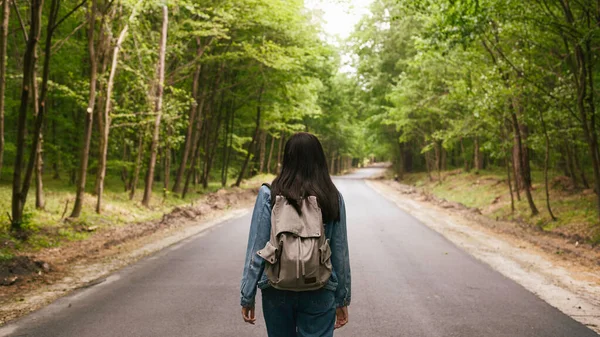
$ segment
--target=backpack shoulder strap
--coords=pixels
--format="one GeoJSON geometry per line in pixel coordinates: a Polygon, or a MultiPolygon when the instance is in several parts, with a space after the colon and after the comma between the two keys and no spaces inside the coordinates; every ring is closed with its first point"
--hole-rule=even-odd
{"type": "Polygon", "coordinates": [[[263,183],[262,186],[266,186],[267,188],[271,189],[271,185],[267,183],[263,183]]]}

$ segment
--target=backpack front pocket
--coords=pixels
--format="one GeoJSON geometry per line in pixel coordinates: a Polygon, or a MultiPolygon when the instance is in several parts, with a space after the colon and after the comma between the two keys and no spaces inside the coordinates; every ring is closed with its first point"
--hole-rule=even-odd
{"type": "Polygon", "coordinates": [[[270,264],[275,264],[278,260],[278,248],[272,245],[271,242],[267,242],[267,243],[263,249],[258,251],[257,254],[270,264]]]}
{"type": "Polygon", "coordinates": [[[320,260],[321,264],[325,266],[327,269],[331,271],[332,267],[331,260],[331,249],[329,243],[329,239],[327,239],[323,245],[319,248],[320,254],[320,260]]]}

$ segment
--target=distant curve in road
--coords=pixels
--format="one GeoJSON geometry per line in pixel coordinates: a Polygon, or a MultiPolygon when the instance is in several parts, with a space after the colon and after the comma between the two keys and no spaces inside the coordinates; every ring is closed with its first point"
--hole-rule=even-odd
{"type": "MultiPolygon", "coordinates": [[[[350,308],[350,323],[335,336],[388,337],[580,337],[597,336],[594,332],[549,305],[522,287],[472,257],[400,209],[366,185],[361,179],[377,173],[379,169],[365,169],[335,181],[347,204],[349,238],[352,273],[352,304],[350,308]]],[[[239,218],[227,221],[195,237],[143,260],[112,275],[107,282],[60,299],[49,306],[0,329],[0,335],[19,336],[87,337],[120,336],[137,337],[164,336],[224,336],[267,336],[258,299],[257,313],[259,318],[255,327],[242,322],[239,305],[239,285],[246,246],[250,215],[239,218]]]]}

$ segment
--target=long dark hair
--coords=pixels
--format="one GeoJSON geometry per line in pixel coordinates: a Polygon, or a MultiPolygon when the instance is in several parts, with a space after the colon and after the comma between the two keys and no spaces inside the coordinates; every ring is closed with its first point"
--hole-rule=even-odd
{"type": "Polygon", "coordinates": [[[339,192],[333,183],[329,174],[327,162],[322,146],[317,137],[309,133],[301,132],[293,135],[286,143],[281,171],[272,183],[271,194],[273,204],[277,195],[283,195],[298,211],[301,198],[309,196],[316,196],[325,223],[335,220],[339,220],[339,192]]]}

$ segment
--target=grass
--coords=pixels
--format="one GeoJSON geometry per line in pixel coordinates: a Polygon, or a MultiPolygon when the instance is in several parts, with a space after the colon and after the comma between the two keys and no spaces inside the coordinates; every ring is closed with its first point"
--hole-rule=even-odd
{"type": "Polygon", "coordinates": [[[415,173],[407,174],[402,182],[423,188],[427,192],[450,201],[459,202],[469,207],[480,209],[484,215],[494,219],[511,220],[521,221],[531,226],[535,226],[545,231],[558,233],[571,237],[580,237],[592,244],[600,244],[600,231],[596,209],[596,196],[592,191],[579,189],[566,189],[559,184],[552,184],[557,179],[565,179],[565,177],[558,178],[556,174],[550,177],[550,201],[553,212],[558,219],[553,222],[546,208],[546,196],[543,181],[543,173],[536,171],[532,173],[533,185],[532,196],[540,214],[531,217],[531,212],[523,191],[521,191],[521,201],[517,200],[515,194],[515,213],[511,211],[510,196],[505,173],[501,170],[481,171],[477,174],[464,172],[457,170],[442,173],[442,180],[438,181],[433,173],[434,181],[430,180],[426,173],[415,173]]]}
{"type": "MultiPolygon", "coordinates": [[[[123,184],[118,177],[107,176],[105,191],[103,199],[103,209],[101,214],[95,213],[96,197],[90,193],[93,189],[95,176],[88,176],[88,184],[81,216],[76,221],[63,222],[63,214],[68,217],[72,209],[75,196],[75,186],[63,180],[56,180],[49,176],[44,178],[44,195],[46,203],[44,210],[35,210],[35,186],[30,189],[25,209],[23,228],[27,236],[27,240],[21,240],[11,235],[9,214],[11,207],[12,185],[7,178],[0,182],[0,209],[5,210],[0,216],[0,263],[7,261],[22,253],[38,251],[45,248],[57,247],[66,242],[84,240],[92,234],[85,229],[94,228],[98,230],[115,226],[123,226],[128,224],[149,221],[160,218],[174,208],[183,205],[187,205],[209,193],[214,192],[222,188],[221,183],[211,182],[205,190],[200,186],[192,188],[185,199],[169,191],[165,196],[162,182],[155,183],[150,208],[144,207],[141,203],[143,192],[143,186],[139,185],[134,200],[129,200],[129,192],[124,191],[123,184]]],[[[255,187],[264,182],[270,182],[274,177],[270,175],[259,175],[243,182],[241,188],[245,189],[255,187]]],[[[226,186],[230,186],[236,181],[230,180],[226,186]]]]}

